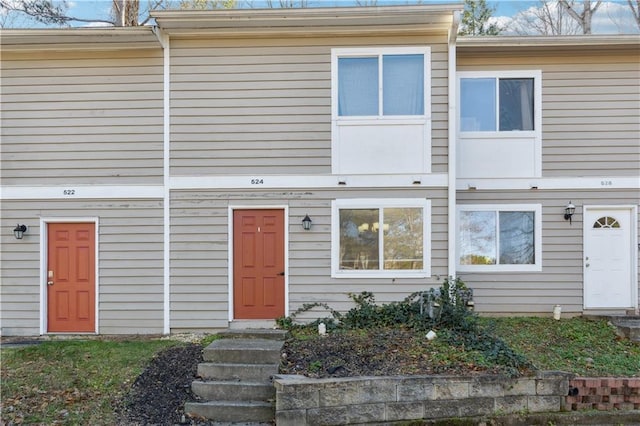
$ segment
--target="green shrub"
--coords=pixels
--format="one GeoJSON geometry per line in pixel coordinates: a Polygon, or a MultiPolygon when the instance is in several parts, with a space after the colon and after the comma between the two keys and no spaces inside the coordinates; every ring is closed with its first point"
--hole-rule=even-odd
{"type": "Polygon", "coordinates": [[[531,367],[525,358],[512,350],[507,344],[481,325],[478,315],[468,308],[473,294],[460,279],[446,279],[440,289],[432,289],[411,294],[401,302],[377,305],[373,293],[365,292],[358,294],[348,294],[356,306],[343,314],[322,303],[306,304],[288,317],[279,318],[276,323],[282,328],[288,329],[303,328],[316,329],[320,322],[325,323],[328,331],[337,330],[350,330],[401,327],[423,333],[431,329],[437,330],[439,335],[455,346],[481,352],[487,361],[502,366],[509,373],[515,375],[519,369],[531,367]],[[294,321],[298,315],[320,306],[329,312],[330,316],[318,319],[308,324],[298,324],[294,321]]]}

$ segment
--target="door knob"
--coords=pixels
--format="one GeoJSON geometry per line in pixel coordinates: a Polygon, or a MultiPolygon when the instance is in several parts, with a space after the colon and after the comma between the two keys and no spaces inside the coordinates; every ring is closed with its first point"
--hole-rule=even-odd
{"type": "Polygon", "coordinates": [[[54,281],[47,281],[47,285],[50,286],[54,284],[54,281]]]}
{"type": "Polygon", "coordinates": [[[283,272],[278,273],[277,275],[282,276],[286,275],[285,274],[284,270],[283,272]]]}
{"type": "Polygon", "coordinates": [[[589,267],[590,265],[591,264],[587,263],[586,262],[585,267],[589,267]]]}

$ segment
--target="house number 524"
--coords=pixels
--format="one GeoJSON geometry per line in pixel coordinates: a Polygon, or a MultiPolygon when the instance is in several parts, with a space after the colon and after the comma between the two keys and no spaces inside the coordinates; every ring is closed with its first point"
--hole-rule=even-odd
{"type": "Polygon", "coordinates": [[[264,179],[260,178],[252,178],[250,181],[251,184],[254,185],[260,185],[264,184],[264,179]]]}

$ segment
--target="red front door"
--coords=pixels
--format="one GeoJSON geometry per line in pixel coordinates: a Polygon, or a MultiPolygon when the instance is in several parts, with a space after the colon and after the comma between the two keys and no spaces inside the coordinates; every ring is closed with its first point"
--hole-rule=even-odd
{"type": "Polygon", "coordinates": [[[48,228],[47,311],[48,332],[95,332],[95,223],[49,223],[48,228]]]}
{"type": "Polygon", "coordinates": [[[234,266],[233,270],[234,278],[234,319],[274,319],[284,315],[284,211],[280,210],[235,210],[233,222],[234,235],[233,240],[234,266]]]}

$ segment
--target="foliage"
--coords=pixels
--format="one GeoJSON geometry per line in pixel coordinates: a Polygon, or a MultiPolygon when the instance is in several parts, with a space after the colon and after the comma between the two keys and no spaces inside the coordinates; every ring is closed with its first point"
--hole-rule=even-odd
{"type": "Polygon", "coordinates": [[[119,399],[151,358],[160,350],[178,344],[174,341],[161,340],[110,341],[100,340],[84,341],[52,341],[22,348],[2,349],[1,393],[2,397],[2,424],[115,424],[114,409],[119,399]]]}
{"type": "Polygon", "coordinates": [[[179,8],[185,10],[202,10],[225,9],[234,9],[237,5],[237,0],[180,0],[179,8]]]}
{"type": "Polygon", "coordinates": [[[461,35],[481,36],[492,35],[499,35],[502,30],[497,24],[489,22],[495,11],[495,7],[489,7],[486,2],[486,0],[464,0],[464,8],[460,30],[461,35]]]}
{"type": "Polygon", "coordinates": [[[341,314],[333,309],[325,303],[310,303],[304,304],[298,310],[286,317],[284,316],[276,319],[276,325],[283,329],[292,330],[298,328],[312,328],[316,329],[320,322],[325,324],[328,330],[332,330],[337,328],[337,320],[341,319],[341,314]],[[331,314],[331,317],[318,318],[312,322],[304,324],[296,323],[296,319],[300,314],[311,311],[313,309],[318,307],[323,308],[331,314]]]}
{"type": "Polygon", "coordinates": [[[480,352],[487,361],[500,365],[510,374],[515,375],[518,371],[530,367],[525,358],[511,350],[504,341],[491,334],[480,324],[479,317],[467,307],[472,293],[460,279],[446,279],[438,290],[432,289],[411,294],[401,302],[377,305],[373,293],[365,291],[359,294],[348,294],[356,305],[343,315],[324,304],[311,304],[305,305],[289,317],[280,318],[277,322],[280,327],[289,329],[306,327],[296,323],[295,319],[300,313],[308,311],[317,306],[322,306],[330,312],[332,317],[314,321],[308,327],[314,330],[320,321],[325,322],[328,329],[357,330],[386,329],[396,327],[407,328],[421,334],[433,328],[447,341],[456,347],[480,352]]]}
{"type": "Polygon", "coordinates": [[[557,321],[550,318],[515,317],[509,318],[482,319],[483,324],[490,328],[516,350],[524,354],[538,369],[571,371],[576,374],[589,377],[598,376],[640,376],[640,345],[617,337],[614,328],[603,319],[595,319],[579,317],[557,321]]]}

